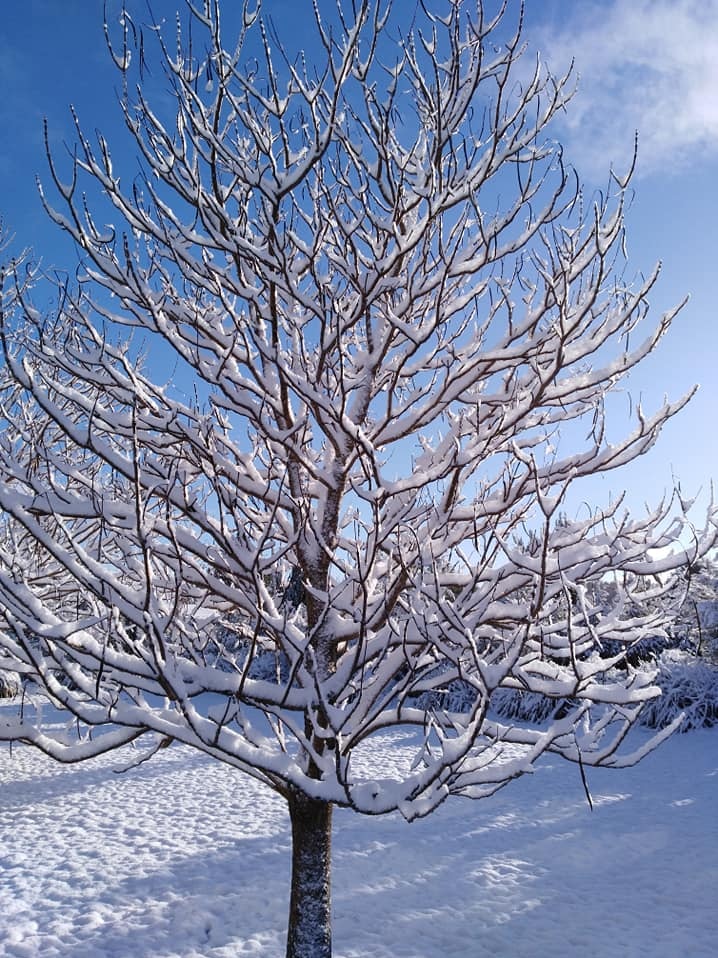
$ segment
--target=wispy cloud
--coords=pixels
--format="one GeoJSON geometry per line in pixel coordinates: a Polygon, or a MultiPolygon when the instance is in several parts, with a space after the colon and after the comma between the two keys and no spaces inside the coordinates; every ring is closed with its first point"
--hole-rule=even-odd
{"type": "Polygon", "coordinates": [[[534,39],[554,71],[560,71],[573,57],[579,77],[579,91],[568,112],[562,134],[572,161],[588,176],[604,174],[612,163],[619,171],[630,163],[634,132],[639,131],[639,172],[680,170],[690,159],[718,156],[718,0],[611,0],[607,2],[585,1],[572,4],[560,3],[561,21],[556,17],[534,39]]]}

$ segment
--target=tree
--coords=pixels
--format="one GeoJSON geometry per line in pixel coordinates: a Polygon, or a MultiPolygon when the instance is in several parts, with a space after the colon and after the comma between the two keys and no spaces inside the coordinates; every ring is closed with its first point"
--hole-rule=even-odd
{"type": "Polygon", "coordinates": [[[56,310],[39,310],[17,264],[4,269],[0,499],[7,530],[0,549],[0,641],[6,658],[77,719],[78,740],[54,739],[26,709],[0,726],[0,738],[24,741],[67,763],[143,740],[138,762],[169,741],[183,742],[258,779],[287,799],[294,851],[287,955],[329,956],[331,814],[336,805],[374,816],[398,809],[408,820],[428,814],[450,795],[484,798],[526,772],[548,750],[583,766],[631,764],[644,753],[619,749],[644,703],[659,693],[649,676],[610,672],[617,659],[595,655],[602,643],[616,639],[624,647],[664,626],[666,611],[636,612],[632,596],[661,596],[669,574],[708,549],[711,534],[679,547],[687,523],[665,503],[652,514],[632,520],[617,502],[577,521],[561,514],[571,484],[626,464],[645,452],[689,396],[644,415],[621,441],[607,442],[604,399],[655,346],[677,311],[664,315],[640,346],[633,344],[656,273],[633,286],[622,277],[623,208],[629,179],[613,176],[607,194],[587,202],[547,128],[570,97],[571,77],[523,67],[520,26],[509,34],[506,14],[451,0],[419,5],[411,32],[378,0],[315,5],[316,51],[296,56],[276,40],[271,22],[244,4],[237,40],[224,47],[218,0],[187,6],[190,25],[174,45],[126,12],[107,42],[122,79],[121,109],[142,168],[132,182],[118,176],[107,140],[87,137],[76,117],[77,144],[66,169],[47,147],[55,200],[42,193],[49,214],[83,252],[77,282],[60,284],[56,310]],[[521,688],[572,703],[547,724],[514,726],[491,718],[492,692],[521,688]],[[384,781],[360,764],[366,741],[398,726],[418,729],[416,761],[384,781]],[[470,693],[462,713],[443,710],[438,692],[459,679],[470,693]],[[610,610],[593,605],[591,584],[607,576],[617,584],[610,610]],[[578,435],[588,435],[571,455],[560,447],[560,429],[578,435]],[[174,379],[160,386],[154,369],[173,355],[174,379]],[[150,100],[159,62],[171,89],[150,100]],[[144,368],[132,332],[146,335],[144,368]],[[268,650],[276,655],[275,671],[259,668],[268,650]]]}

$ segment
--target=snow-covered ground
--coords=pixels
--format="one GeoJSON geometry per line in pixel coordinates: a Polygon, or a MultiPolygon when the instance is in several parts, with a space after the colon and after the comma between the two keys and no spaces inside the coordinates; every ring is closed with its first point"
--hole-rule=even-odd
{"type": "MultiPolygon", "coordinates": [[[[588,772],[596,809],[589,811],[576,768],[556,760],[483,802],[448,801],[430,818],[408,825],[397,816],[367,819],[342,810],[335,816],[334,941],[337,958],[610,958],[713,958],[718,952],[718,729],[676,736],[634,770],[588,772]]],[[[177,745],[132,771],[115,775],[121,757],[111,755],[81,766],[61,767],[28,748],[1,746],[0,767],[0,956],[54,958],[220,958],[282,955],[289,886],[289,825],[282,802],[244,776],[177,745]]],[[[374,755],[378,767],[391,761],[389,742],[374,755]]],[[[392,749],[405,748],[401,735],[393,734],[392,749]]]]}

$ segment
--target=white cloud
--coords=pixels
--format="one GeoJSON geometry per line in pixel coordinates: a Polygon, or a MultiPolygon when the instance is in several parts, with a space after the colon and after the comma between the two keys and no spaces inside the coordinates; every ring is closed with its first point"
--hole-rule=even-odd
{"type": "Polygon", "coordinates": [[[639,132],[639,172],[678,170],[697,157],[718,157],[718,0],[613,0],[601,3],[590,0],[569,4],[564,0],[555,7],[562,14],[532,38],[556,73],[574,58],[579,78],[579,92],[567,111],[562,137],[572,162],[588,175],[604,175],[612,163],[619,171],[630,162],[635,130],[639,132]]]}

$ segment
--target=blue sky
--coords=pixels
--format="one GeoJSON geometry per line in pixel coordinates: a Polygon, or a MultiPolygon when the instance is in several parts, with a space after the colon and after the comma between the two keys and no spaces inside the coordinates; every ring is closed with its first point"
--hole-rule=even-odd
{"type": "MultiPolygon", "coordinates": [[[[694,494],[718,477],[717,415],[718,411],[718,317],[714,295],[718,271],[718,0],[528,0],[524,38],[559,72],[574,57],[579,78],[579,92],[555,132],[590,192],[604,186],[610,164],[621,170],[630,162],[635,130],[639,132],[639,162],[628,220],[629,272],[648,273],[658,259],[663,260],[663,272],[652,299],[654,317],[690,293],[691,299],[658,351],[630,380],[631,402],[640,397],[649,412],[657,408],[665,394],[674,399],[697,381],[702,388],[685,413],[668,425],[658,448],[628,469],[602,478],[587,494],[593,506],[626,488],[633,509],[657,500],[671,486],[674,473],[685,494],[694,494]]],[[[111,141],[120,121],[114,98],[118,75],[109,62],[104,43],[101,0],[5,0],[0,21],[0,125],[0,215],[16,237],[16,247],[31,246],[46,264],[73,268],[75,254],[44,215],[36,190],[35,175],[48,180],[42,138],[42,117],[47,116],[53,145],[73,141],[69,104],[75,104],[87,132],[100,128],[111,141]]],[[[299,46],[306,22],[299,9],[310,0],[264,0],[264,6],[299,46]]],[[[154,0],[155,12],[172,17],[179,0],[154,0]]],[[[398,9],[414,7],[414,0],[395,0],[398,9]]],[[[117,14],[120,0],[108,0],[110,14],[117,14]]],[[[145,12],[144,0],[133,0],[129,7],[145,12]]]]}

